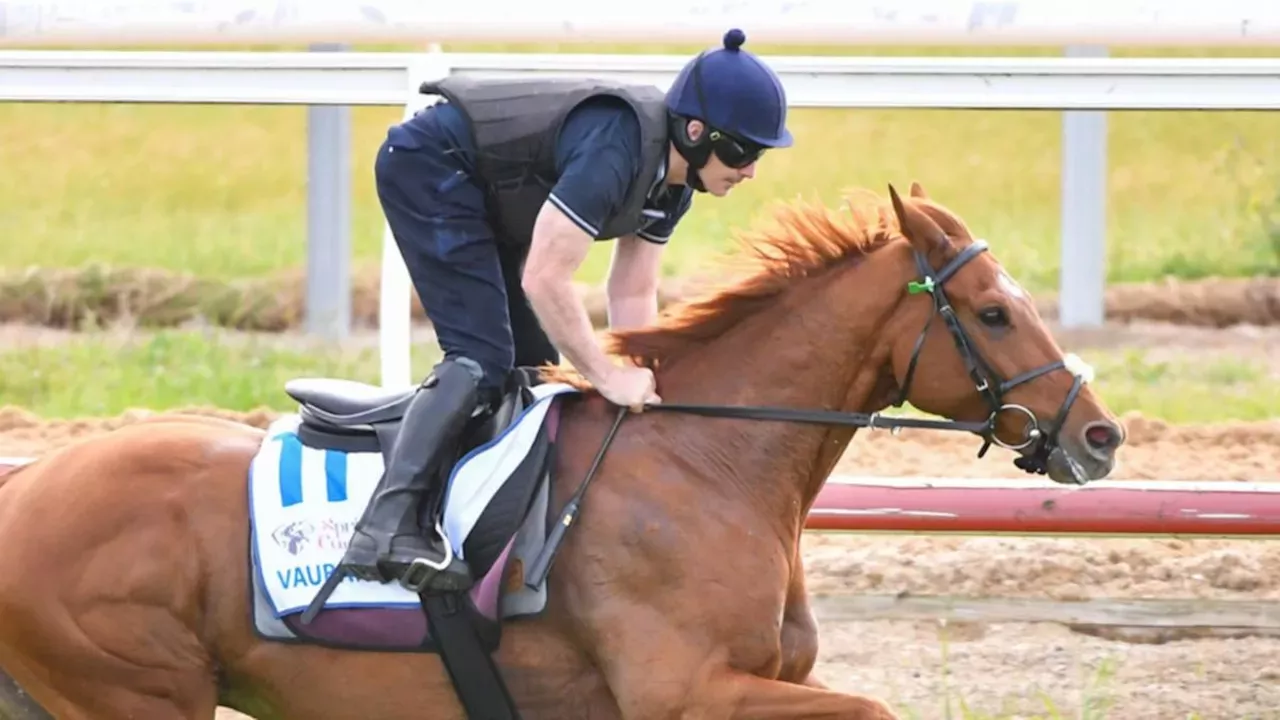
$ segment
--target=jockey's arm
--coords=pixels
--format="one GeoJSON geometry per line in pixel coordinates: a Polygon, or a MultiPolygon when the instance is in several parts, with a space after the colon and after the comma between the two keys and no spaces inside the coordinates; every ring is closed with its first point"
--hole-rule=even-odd
{"type": "Polygon", "coordinates": [[[594,384],[600,384],[615,365],[597,343],[589,316],[573,285],[573,277],[592,246],[593,238],[549,200],[543,206],[536,220],[522,278],[522,286],[536,315],[553,344],[586,379],[594,384]]]}
{"type": "Polygon", "coordinates": [[[609,326],[613,329],[621,329],[646,325],[653,321],[658,311],[658,287],[662,254],[666,242],[655,242],[633,234],[619,237],[615,242],[606,289],[609,326]]]}

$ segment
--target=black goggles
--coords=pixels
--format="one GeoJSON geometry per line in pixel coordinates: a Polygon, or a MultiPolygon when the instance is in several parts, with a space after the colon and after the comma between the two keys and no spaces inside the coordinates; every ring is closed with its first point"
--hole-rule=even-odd
{"type": "Polygon", "coordinates": [[[709,136],[712,149],[718,159],[729,168],[740,169],[746,167],[757,161],[766,151],[767,147],[731,136],[719,130],[711,129],[709,136]]]}

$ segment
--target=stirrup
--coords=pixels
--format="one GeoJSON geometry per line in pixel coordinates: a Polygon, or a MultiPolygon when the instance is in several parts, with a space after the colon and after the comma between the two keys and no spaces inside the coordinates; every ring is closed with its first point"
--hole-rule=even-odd
{"type": "Polygon", "coordinates": [[[439,561],[433,561],[424,557],[416,557],[398,579],[399,584],[409,590],[419,594],[428,588],[431,580],[438,574],[446,573],[446,569],[453,563],[455,558],[451,543],[445,533],[440,521],[438,519],[434,527],[436,533],[443,543],[444,549],[444,557],[439,561]]]}

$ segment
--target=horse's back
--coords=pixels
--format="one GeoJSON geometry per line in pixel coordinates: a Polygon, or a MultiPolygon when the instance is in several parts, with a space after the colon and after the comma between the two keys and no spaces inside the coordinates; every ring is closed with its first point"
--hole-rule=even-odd
{"type": "MultiPolygon", "coordinates": [[[[73,442],[26,464],[0,469],[0,516],[13,515],[0,524],[0,534],[13,532],[13,523],[21,524],[32,513],[55,512],[61,516],[78,509],[92,509],[81,529],[92,529],[97,521],[115,511],[135,512],[159,493],[168,497],[197,488],[205,472],[231,464],[246,467],[261,440],[262,430],[214,418],[177,416],[133,423],[110,432],[73,442]]],[[[66,517],[58,517],[58,523],[44,523],[59,531],[66,527],[66,517]]]]}
{"type": "Polygon", "coordinates": [[[262,430],[221,420],[183,417],[145,421],[68,444],[0,478],[0,585],[11,572],[33,571],[32,565],[82,565],[90,556],[109,565],[155,556],[154,543],[166,548],[181,539],[190,541],[206,518],[217,516],[219,506],[231,511],[244,507],[246,470],[261,440],[262,430]]]}
{"type": "MultiPolygon", "coordinates": [[[[109,565],[154,556],[156,548],[147,543],[173,541],[187,532],[190,521],[205,515],[211,501],[221,495],[223,503],[243,494],[244,472],[261,438],[261,430],[220,421],[184,418],[171,421],[154,420],[128,425],[113,431],[70,443],[0,477],[0,585],[11,585],[13,577],[25,577],[29,571],[60,578],[58,567],[84,567],[91,558],[109,565]]],[[[94,563],[84,569],[93,572],[94,563]]]]}

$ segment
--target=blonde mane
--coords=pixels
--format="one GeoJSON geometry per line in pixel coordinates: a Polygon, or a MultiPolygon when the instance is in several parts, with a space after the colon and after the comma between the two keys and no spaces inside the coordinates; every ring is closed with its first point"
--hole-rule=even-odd
{"type": "MultiPolygon", "coordinates": [[[[742,251],[725,261],[740,268],[738,278],[700,295],[666,307],[652,324],[645,327],[605,333],[601,341],[605,351],[654,370],[721,334],[777,297],[797,279],[819,275],[843,261],[862,258],[901,236],[890,203],[867,190],[859,189],[848,192],[839,210],[813,202],[798,200],[777,206],[770,223],[761,224],[734,238],[742,251]]],[[[543,368],[543,377],[550,381],[568,383],[584,389],[590,386],[577,373],[565,367],[543,368]]]]}

